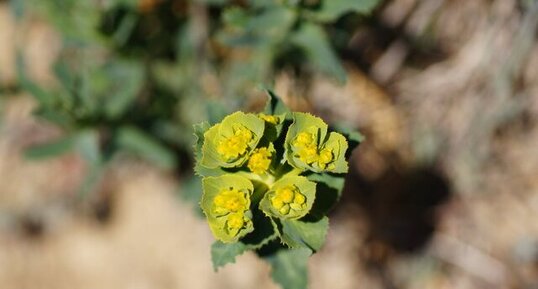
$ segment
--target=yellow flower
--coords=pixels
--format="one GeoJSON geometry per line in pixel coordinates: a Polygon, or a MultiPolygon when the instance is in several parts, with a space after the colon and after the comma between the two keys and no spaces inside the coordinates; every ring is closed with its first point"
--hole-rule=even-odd
{"type": "Polygon", "coordinates": [[[243,212],[249,209],[247,196],[242,192],[237,189],[231,188],[219,193],[214,199],[214,210],[215,214],[220,215],[225,215],[231,213],[243,212]]]}
{"type": "Polygon", "coordinates": [[[252,138],[252,132],[244,127],[239,127],[234,131],[234,135],[228,138],[221,140],[217,147],[217,152],[221,155],[227,160],[232,160],[236,159],[241,156],[247,152],[248,145],[252,138]]]}
{"type": "Polygon", "coordinates": [[[331,149],[324,149],[318,152],[318,144],[313,134],[306,132],[300,132],[296,137],[293,142],[293,146],[297,153],[298,158],[303,162],[309,165],[316,163],[321,169],[325,169],[329,163],[333,162],[333,155],[331,149]]]}
{"type": "Polygon", "coordinates": [[[265,113],[262,113],[258,114],[259,117],[260,118],[266,122],[270,123],[274,125],[278,124],[279,120],[279,118],[275,116],[271,115],[263,114],[265,113]]]}
{"type": "Polygon", "coordinates": [[[277,189],[274,194],[271,198],[271,204],[280,214],[284,215],[288,214],[292,210],[297,211],[304,210],[306,205],[305,203],[306,199],[304,195],[300,193],[298,189],[294,185],[290,185],[277,189]]]}
{"type": "Polygon", "coordinates": [[[238,230],[241,229],[246,222],[243,212],[240,213],[232,214],[228,216],[226,224],[227,226],[228,231],[233,232],[234,232],[234,235],[237,234],[238,230]]]}
{"type": "Polygon", "coordinates": [[[247,165],[250,170],[254,173],[259,174],[259,175],[265,173],[269,169],[271,162],[271,158],[272,154],[268,147],[263,147],[255,150],[250,157],[247,165]]]}

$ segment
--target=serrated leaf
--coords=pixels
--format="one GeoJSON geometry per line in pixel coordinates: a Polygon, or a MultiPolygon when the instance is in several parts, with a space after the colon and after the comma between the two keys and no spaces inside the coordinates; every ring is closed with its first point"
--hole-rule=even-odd
{"type": "Polygon", "coordinates": [[[342,84],[346,82],[346,72],[330,44],[327,36],[321,26],[313,23],[306,22],[301,25],[300,28],[291,35],[291,41],[305,52],[308,58],[308,60],[314,67],[316,69],[333,77],[342,84]]]}
{"type": "Polygon", "coordinates": [[[333,163],[334,167],[328,171],[335,173],[347,173],[348,169],[348,163],[345,156],[348,149],[348,144],[345,137],[339,133],[331,132],[328,138],[323,147],[323,148],[331,150],[334,158],[335,159],[333,163]]]}
{"type": "Polygon", "coordinates": [[[332,22],[336,20],[340,17],[347,13],[354,12],[362,14],[368,14],[379,4],[380,0],[323,0],[320,8],[316,11],[310,14],[317,20],[323,22],[332,22]]]}
{"type": "Polygon", "coordinates": [[[336,127],[335,125],[335,130],[342,134],[346,139],[349,145],[349,147],[346,153],[346,158],[347,160],[350,156],[352,152],[360,143],[364,141],[365,137],[361,133],[354,129],[344,125],[337,125],[336,127]]]}
{"type": "Polygon", "coordinates": [[[25,150],[24,154],[26,158],[33,160],[45,159],[47,158],[56,157],[63,154],[68,152],[73,149],[74,144],[74,140],[72,136],[66,136],[59,139],[49,143],[37,145],[31,147],[25,150]]]}
{"type": "Polygon", "coordinates": [[[297,248],[306,247],[315,252],[321,248],[325,241],[329,224],[328,219],[326,216],[316,221],[292,220],[282,220],[282,233],[281,237],[283,242],[292,248],[297,248]]]}
{"type": "Polygon", "coordinates": [[[224,243],[219,241],[215,241],[211,247],[211,255],[213,266],[215,272],[221,267],[229,263],[235,263],[236,257],[244,253],[248,248],[247,246],[240,242],[232,243],[224,243]]]}
{"type": "Polygon", "coordinates": [[[162,145],[151,136],[140,130],[134,127],[128,127],[130,126],[120,128],[117,133],[117,144],[121,147],[163,168],[169,169],[175,167],[176,161],[174,154],[162,145]]]}
{"type": "Polygon", "coordinates": [[[196,138],[196,142],[194,148],[195,157],[195,161],[194,170],[196,175],[201,176],[217,176],[221,175],[226,172],[219,168],[208,168],[201,165],[202,155],[203,155],[202,150],[202,146],[204,142],[204,134],[210,127],[208,121],[193,125],[194,133],[196,138]]]}
{"type": "Polygon", "coordinates": [[[267,258],[267,259],[272,266],[272,270],[271,275],[274,281],[282,286],[283,289],[306,289],[308,282],[308,270],[307,266],[308,260],[312,253],[311,249],[303,248],[298,249],[287,249],[277,251],[275,254],[267,258]]]}

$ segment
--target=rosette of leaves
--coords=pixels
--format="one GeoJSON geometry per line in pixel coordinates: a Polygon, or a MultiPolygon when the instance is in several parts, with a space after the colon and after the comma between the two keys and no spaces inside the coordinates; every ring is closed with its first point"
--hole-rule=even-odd
{"type": "Polygon", "coordinates": [[[268,90],[269,99],[264,111],[259,113],[236,112],[225,117],[218,123],[212,124],[205,122],[194,126],[197,138],[195,171],[202,179],[203,194],[200,204],[216,241],[211,249],[214,269],[234,261],[235,257],[250,249],[273,265],[272,277],[285,288],[306,288],[307,282],[306,264],[309,256],[321,248],[325,240],[329,224],[327,214],[340,197],[348,167],[347,161],[351,151],[363,138],[358,132],[332,130],[321,118],[304,113],[291,112],[277,96],[268,90]]]}

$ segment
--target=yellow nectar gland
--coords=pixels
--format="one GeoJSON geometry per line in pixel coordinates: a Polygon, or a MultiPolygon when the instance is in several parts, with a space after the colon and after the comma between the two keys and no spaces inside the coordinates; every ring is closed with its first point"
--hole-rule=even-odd
{"type": "Polygon", "coordinates": [[[280,214],[284,215],[288,214],[292,210],[296,211],[305,209],[306,197],[300,193],[295,186],[287,186],[277,189],[271,199],[271,203],[274,208],[278,210],[280,214]]]}
{"type": "Polygon", "coordinates": [[[248,210],[247,203],[248,205],[248,201],[244,193],[234,188],[230,188],[229,190],[222,191],[215,197],[214,202],[214,210],[216,214],[221,215],[225,215],[231,213],[241,213],[248,210]]]}
{"type": "Polygon", "coordinates": [[[318,146],[317,142],[312,134],[306,132],[302,132],[298,134],[293,143],[297,151],[297,155],[302,162],[309,164],[317,163],[321,169],[325,169],[333,161],[333,157],[332,150],[328,149],[324,149],[319,152],[317,146],[318,146]]]}
{"type": "Polygon", "coordinates": [[[272,115],[268,115],[266,114],[261,113],[257,116],[266,122],[270,123],[275,125],[278,124],[279,120],[279,118],[275,116],[272,115]]]}
{"type": "Polygon", "coordinates": [[[242,127],[235,130],[234,135],[228,138],[224,139],[220,141],[217,147],[217,152],[224,157],[227,161],[231,161],[236,159],[240,156],[246,153],[248,147],[248,143],[252,140],[252,132],[247,129],[242,127]]]}
{"type": "Polygon", "coordinates": [[[226,223],[229,231],[236,231],[242,228],[245,222],[244,214],[242,213],[235,213],[237,214],[233,214],[229,215],[226,223]]]}
{"type": "Polygon", "coordinates": [[[247,165],[250,170],[254,173],[259,175],[264,173],[269,169],[271,162],[271,157],[272,155],[268,148],[264,147],[255,150],[250,157],[250,158],[247,165]]]}

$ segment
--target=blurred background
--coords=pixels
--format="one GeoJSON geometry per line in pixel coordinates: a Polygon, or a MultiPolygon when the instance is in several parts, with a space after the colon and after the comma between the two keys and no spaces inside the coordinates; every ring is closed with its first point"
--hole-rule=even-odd
{"type": "Polygon", "coordinates": [[[250,252],[214,274],[210,259],[211,234],[197,207],[199,180],[192,176],[192,124],[204,120],[215,120],[232,111],[260,109],[266,99],[262,88],[273,88],[293,110],[313,112],[332,124],[344,123],[360,130],[368,138],[353,154],[343,198],[332,214],[327,244],[310,261],[309,288],[362,288],[399,289],[422,288],[538,288],[538,1],[531,0],[29,0],[0,1],[0,287],[10,289],[115,288],[278,288],[269,278],[270,267],[250,252]]]}

